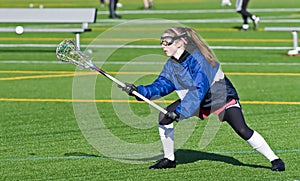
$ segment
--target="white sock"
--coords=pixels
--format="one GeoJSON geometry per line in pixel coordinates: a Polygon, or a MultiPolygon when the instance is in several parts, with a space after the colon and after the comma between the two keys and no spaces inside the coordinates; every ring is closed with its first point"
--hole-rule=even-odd
{"type": "Polygon", "coordinates": [[[166,125],[159,125],[159,133],[163,148],[164,154],[164,158],[168,158],[168,159],[173,161],[175,160],[174,151],[174,129],[173,122],[172,124],[166,125]]]}
{"type": "Polygon", "coordinates": [[[254,131],[253,135],[247,141],[251,147],[260,153],[267,158],[270,162],[278,158],[269,146],[268,144],[260,134],[255,131],[254,131]]]}

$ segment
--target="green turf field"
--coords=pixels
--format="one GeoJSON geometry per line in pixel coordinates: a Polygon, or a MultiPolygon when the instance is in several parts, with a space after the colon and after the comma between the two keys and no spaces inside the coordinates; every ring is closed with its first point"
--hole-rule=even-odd
{"type": "MultiPolygon", "coordinates": [[[[223,70],[231,80],[238,91],[246,120],[250,127],[261,133],[276,153],[285,161],[287,171],[278,173],[272,172],[268,160],[250,148],[247,143],[237,136],[226,123],[216,125],[208,140],[204,140],[203,134],[209,125],[207,120],[202,121],[192,118],[176,124],[175,142],[177,149],[176,155],[178,164],[176,169],[154,170],[147,169],[162,153],[157,127],[157,119],[158,111],[144,103],[137,102],[123,92],[111,81],[104,77],[88,70],[81,70],[70,64],[59,63],[55,54],[56,47],[63,39],[74,39],[75,35],[71,33],[26,33],[19,35],[12,33],[0,33],[0,152],[0,180],[279,180],[292,181],[299,180],[300,150],[299,134],[300,128],[300,99],[299,95],[300,81],[300,56],[286,56],[293,45],[291,32],[265,32],[264,26],[300,26],[300,0],[251,0],[248,10],[260,16],[262,20],[257,30],[241,31],[237,29],[242,24],[240,15],[234,12],[234,7],[221,7],[221,0],[176,0],[172,1],[154,0],[155,10],[146,12],[142,8],[142,0],[120,1],[124,6],[116,11],[123,18],[119,20],[108,19],[107,6],[102,8],[97,0],[76,1],[40,0],[0,0],[0,8],[27,8],[31,2],[36,7],[42,4],[45,8],[56,7],[98,7],[97,23],[89,25],[94,31],[81,34],[82,50],[92,57],[95,64],[123,82],[134,82],[138,84],[151,83],[160,71],[166,58],[159,47],[159,38],[164,29],[176,25],[190,26],[197,30],[204,40],[211,46],[222,65],[223,70]],[[199,146],[205,141],[209,144],[203,148],[199,146]]],[[[165,106],[178,97],[173,94],[157,101],[160,106],[165,106]]],[[[23,26],[65,27],[78,25],[29,24],[23,26]]],[[[8,24],[0,23],[0,27],[14,27],[20,24],[8,24]]]]}

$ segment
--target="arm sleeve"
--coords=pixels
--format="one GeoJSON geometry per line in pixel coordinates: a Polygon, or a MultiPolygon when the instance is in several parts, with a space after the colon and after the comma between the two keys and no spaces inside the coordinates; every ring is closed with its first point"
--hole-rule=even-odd
{"type": "Polygon", "coordinates": [[[175,86],[174,85],[171,81],[166,78],[162,76],[159,76],[152,84],[145,86],[141,85],[136,88],[138,88],[138,92],[141,94],[145,97],[152,100],[155,99],[157,99],[166,95],[170,93],[175,90],[175,86]]]}

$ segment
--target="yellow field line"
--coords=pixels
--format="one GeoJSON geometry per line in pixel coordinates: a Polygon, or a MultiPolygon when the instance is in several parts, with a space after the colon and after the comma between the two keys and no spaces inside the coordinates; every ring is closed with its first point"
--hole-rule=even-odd
{"type": "Polygon", "coordinates": [[[258,73],[252,72],[227,72],[224,74],[229,75],[244,75],[259,76],[300,76],[300,73],[262,73],[256,72],[258,73]]]}
{"type": "Polygon", "coordinates": [[[30,76],[26,76],[10,77],[0,78],[0,81],[15,80],[33,79],[49,78],[60,77],[65,77],[74,76],[73,72],[72,74],[67,74],[51,75],[42,75],[30,76]]]}
{"type": "MultiPolygon", "coordinates": [[[[129,103],[147,103],[145,102],[133,100],[94,100],[74,99],[43,99],[35,98],[37,99],[23,98],[0,98],[0,101],[4,102],[53,102],[72,103],[129,103]]],[[[296,102],[276,101],[240,101],[242,105],[243,104],[263,105],[300,105],[300,102],[296,102]]],[[[173,100],[156,100],[152,102],[161,103],[171,103],[175,101],[173,100]]]]}
{"type": "Polygon", "coordinates": [[[52,73],[56,74],[60,73],[58,74],[71,73],[75,71],[39,71],[23,70],[0,70],[0,73],[6,73],[4,74],[8,73],[27,74],[40,74],[38,73],[52,74],[52,73]]]}
{"type": "Polygon", "coordinates": [[[273,101],[240,101],[242,105],[243,104],[262,104],[267,105],[265,104],[272,105],[300,105],[300,102],[289,102],[281,101],[283,102],[273,101]]]}
{"type": "MultiPolygon", "coordinates": [[[[97,74],[97,72],[91,72],[93,71],[88,72],[70,71],[42,71],[20,70],[0,70],[0,75],[1,73],[6,74],[68,74],[72,73],[78,75],[76,74],[81,74],[85,75],[90,74],[97,74]]],[[[108,72],[106,73],[113,74],[157,74],[160,72],[108,72]]]]}
{"type": "MultiPolygon", "coordinates": [[[[81,76],[99,74],[95,72],[82,72],[62,71],[21,71],[15,70],[17,71],[10,71],[6,70],[4,71],[0,71],[0,75],[2,73],[10,74],[9,73],[31,74],[52,73],[57,73],[54,75],[40,75],[24,76],[8,77],[0,78],[0,81],[21,80],[28,79],[55,78],[60,77],[62,77],[81,76]]],[[[231,75],[239,75],[246,76],[244,75],[255,76],[300,76],[300,73],[266,73],[240,72],[228,72],[224,74],[231,75]]],[[[115,75],[119,74],[120,76],[121,74],[128,75],[139,75],[137,74],[144,75],[157,75],[160,73],[158,72],[107,72],[108,74],[115,75]]]]}
{"type": "Polygon", "coordinates": [[[96,72],[82,72],[64,71],[0,71],[0,73],[12,73],[27,74],[31,74],[52,73],[57,73],[54,75],[40,75],[24,76],[8,77],[0,78],[0,81],[18,80],[31,79],[51,78],[63,77],[78,76],[88,75],[97,74],[96,72]]]}

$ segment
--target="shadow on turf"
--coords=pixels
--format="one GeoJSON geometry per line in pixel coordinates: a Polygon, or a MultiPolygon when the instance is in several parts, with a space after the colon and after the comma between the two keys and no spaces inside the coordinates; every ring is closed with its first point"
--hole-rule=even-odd
{"type": "Polygon", "coordinates": [[[222,162],[238,166],[244,166],[256,168],[261,168],[270,169],[270,167],[258,165],[250,164],[245,164],[234,158],[229,156],[219,155],[221,154],[210,153],[192,150],[188,150],[180,149],[176,151],[175,156],[176,154],[176,159],[178,164],[186,164],[196,162],[200,160],[205,160],[222,162]]]}
{"type": "MultiPolygon", "coordinates": [[[[192,150],[178,149],[175,154],[176,156],[177,164],[186,164],[196,162],[200,160],[206,160],[213,161],[222,162],[233,165],[240,166],[245,166],[255,168],[259,168],[270,169],[270,167],[258,165],[250,164],[245,164],[236,159],[232,157],[213,153],[204,152],[192,150]]],[[[68,157],[87,158],[113,158],[111,157],[107,157],[102,155],[86,154],[88,153],[78,152],[73,152],[69,153],[65,153],[64,156],[68,157]]],[[[158,156],[157,156],[149,158],[137,159],[122,158],[120,159],[126,160],[145,161],[156,160],[160,159],[162,155],[158,156]]]]}

